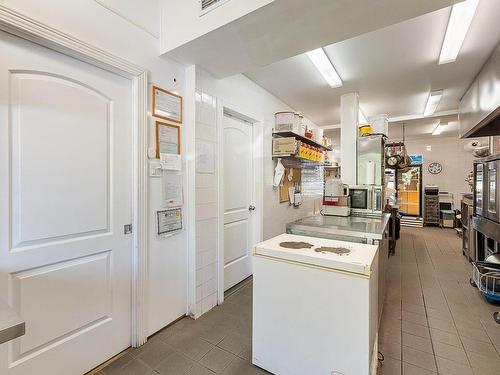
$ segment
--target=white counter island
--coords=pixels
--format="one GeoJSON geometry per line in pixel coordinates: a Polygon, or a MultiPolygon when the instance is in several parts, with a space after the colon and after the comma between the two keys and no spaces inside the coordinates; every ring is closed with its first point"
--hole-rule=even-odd
{"type": "Polygon", "coordinates": [[[378,246],[286,234],[282,234],[255,246],[253,254],[253,344],[252,360],[254,364],[277,375],[372,375],[376,373],[377,358],[378,304],[378,246]],[[302,248],[287,248],[299,242],[303,243],[302,248]]]}

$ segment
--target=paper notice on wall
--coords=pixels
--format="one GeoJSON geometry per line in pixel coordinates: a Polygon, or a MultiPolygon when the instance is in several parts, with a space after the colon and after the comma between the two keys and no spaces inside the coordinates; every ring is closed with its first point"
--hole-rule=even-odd
{"type": "Polygon", "coordinates": [[[215,144],[212,142],[200,141],[196,141],[196,172],[206,174],[215,174],[215,144]]]}
{"type": "Polygon", "coordinates": [[[160,153],[160,159],[163,171],[164,170],[168,170],[179,171],[182,169],[181,156],[182,155],[165,153],[160,153]]]}
{"type": "Polygon", "coordinates": [[[183,205],[183,176],[181,173],[169,172],[163,171],[162,180],[163,199],[166,207],[175,207],[183,205]]]}
{"type": "Polygon", "coordinates": [[[183,229],[182,208],[173,208],[175,209],[156,210],[157,230],[157,235],[161,238],[175,233],[183,229]]]}

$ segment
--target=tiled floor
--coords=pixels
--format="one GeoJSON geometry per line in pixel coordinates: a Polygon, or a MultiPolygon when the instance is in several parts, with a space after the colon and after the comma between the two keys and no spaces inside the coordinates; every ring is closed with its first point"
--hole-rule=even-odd
{"type": "Polygon", "coordinates": [[[154,375],[158,374],[169,375],[211,375],[215,374],[234,375],[243,375],[266,374],[267,372],[252,365],[250,359],[251,352],[252,282],[248,281],[242,285],[226,299],[224,304],[215,308],[196,321],[189,318],[185,318],[158,333],[148,340],[146,344],[137,349],[133,349],[97,374],[102,375],[145,375],[154,375]]]}
{"type": "MultiPolygon", "coordinates": [[[[500,375],[500,326],[492,320],[492,313],[500,308],[488,304],[469,283],[470,265],[461,254],[461,242],[453,230],[427,227],[423,229],[415,228],[404,228],[394,257],[390,257],[388,272],[388,293],[380,330],[379,349],[386,357],[378,372],[385,375],[500,375]]],[[[154,336],[141,348],[133,349],[98,373],[100,375],[154,375],[158,374],[171,375],[183,374],[196,375],[231,374],[238,375],[267,373],[251,364],[251,308],[252,284],[248,283],[226,299],[225,303],[195,321],[185,318],[154,336]]]]}
{"type": "Polygon", "coordinates": [[[491,305],[482,298],[477,289],[470,286],[469,281],[471,266],[462,255],[460,239],[453,230],[430,227],[420,228],[404,228],[397,249],[396,256],[390,258],[388,273],[388,292],[379,334],[379,349],[385,356],[385,360],[379,370],[384,375],[423,375],[439,373],[445,375],[500,375],[500,325],[496,324],[492,317],[492,312],[500,310],[500,306],[491,305]]]}

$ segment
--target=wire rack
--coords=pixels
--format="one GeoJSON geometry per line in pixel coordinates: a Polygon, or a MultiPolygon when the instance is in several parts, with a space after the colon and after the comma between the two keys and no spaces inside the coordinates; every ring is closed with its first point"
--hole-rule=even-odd
{"type": "Polygon", "coordinates": [[[472,280],[475,285],[482,293],[488,301],[493,302],[500,302],[500,264],[485,262],[472,262],[473,268],[472,276],[472,280]]]}

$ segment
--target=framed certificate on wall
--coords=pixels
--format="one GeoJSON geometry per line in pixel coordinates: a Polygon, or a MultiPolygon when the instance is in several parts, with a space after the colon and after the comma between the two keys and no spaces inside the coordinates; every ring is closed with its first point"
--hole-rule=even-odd
{"type": "Polygon", "coordinates": [[[181,151],[180,127],[176,125],[172,124],[165,123],[157,121],[156,124],[156,158],[161,159],[162,154],[172,154],[179,155],[181,151]]]}
{"type": "Polygon", "coordinates": [[[182,123],[183,119],[183,97],[156,86],[152,86],[152,112],[153,116],[174,122],[178,123],[182,123]]]}

